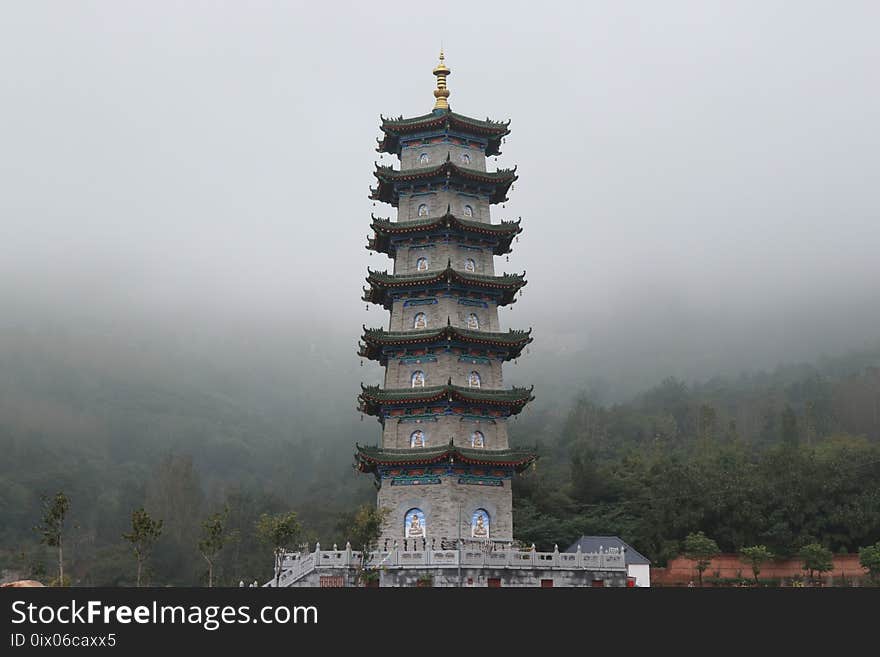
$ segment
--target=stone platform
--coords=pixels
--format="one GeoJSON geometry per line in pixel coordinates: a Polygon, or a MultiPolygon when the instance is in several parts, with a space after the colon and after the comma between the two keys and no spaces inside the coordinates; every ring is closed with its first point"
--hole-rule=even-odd
{"type": "Polygon", "coordinates": [[[627,585],[627,572],[624,552],[616,549],[593,553],[542,552],[512,548],[487,550],[476,548],[402,551],[398,549],[370,552],[364,565],[362,553],[348,548],[341,550],[321,550],[319,544],[313,552],[289,552],[282,559],[279,576],[266,583],[265,587],[356,587],[360,570],[366,575],[361,580],[378,581],[379,587],[412,586],[450,587],[468,586],[479,587],[623,587],[627,585]]]}

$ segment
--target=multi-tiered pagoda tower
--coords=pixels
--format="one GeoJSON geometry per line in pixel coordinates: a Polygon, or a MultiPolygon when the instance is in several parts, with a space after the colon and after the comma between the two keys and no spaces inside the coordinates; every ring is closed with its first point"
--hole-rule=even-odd
{"type": "Polygon", "coordinates": [[[389,511],[383,533],[384,543],[415,549],[471,540],[506,543],[513,540],[511,479],[535,461],[534,451],[509,448],[508,423],[532,398],[531,389],[504,386],[502,368],[531,342],[530,331],[500,329],[498,308],[515,302],[517,294],[526,283],[525,274],[496,274],[494,258],[511,252],[511,243],[521,231],[520,221],[491,222],[490,207],[506,201],[516,169],[487,170],[487,157],[496,156],[510,124],[467,117],[450,111],[446,79],[450,73],[440,52],[433,112],[414,118],[382,119],[378,151],[399,157],[400,169],[378,165],[374,174],[379,182],[369,197],[397,208],[397,221],[373,217],[367,248],[393,258],[393,272],[368,270],[364,300],[390,311],[388,328],[365,328],[359,354],[385,367],[384,386],[363,386],[359,399],[361,412],[377,417],[383,429],[378,446],[357,446],[358,470],[374,474],[378,487],[378,505],[389,511]]]}
{"type": "Polygon", "coordinates": [[[625,555],[618,549],[564,553],[513,546],[511,479],[537,459],[533,450],[510,449],[507,424],[533,399],[530,389],[503,386],[503,363],[516,358],[531,341],[530,330],[500,330],[498,308],[513,303],[526,282],[524,274],[496,274],[494,258],[508,253],[521,230],[519,221],[490,222],[490,207],[504,202],[516,176],[514,170],[487,171],[486,157],[497,156],[509,124],[473,119],[450,111],[446,78],[450,74],[441,51],[433,112],[414,118],[382,119],[378,151],[398,156],[401,168],[377,166],[371,198],[397,208],[397,220],[373,217],[367,248],[393,258],[393,272],[369,270],[363,300],[391,311],[388,328],[364,328],[359,355],[378,362],[386,369],[383,386],[361,386],[360,411],[378,418],[382,428],[378,446],[357,446],[357,469],[373,474],[379,490],[378,506],[389,511],[378,548],[363,552],[357,544],[277,554],[274,577],[264,586],[296,587],[357,586],[366,581],[378,586],[623,586],[627,583],[625,555]],[[363,576],[365,569],[378,577],[363,576]]]}

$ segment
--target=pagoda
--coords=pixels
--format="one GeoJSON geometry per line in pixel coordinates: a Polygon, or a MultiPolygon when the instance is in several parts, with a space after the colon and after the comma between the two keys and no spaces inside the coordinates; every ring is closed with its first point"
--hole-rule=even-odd
{"type": "Polygon", "coordinates": [[[494,258],[508,254],[522,229],[519,220],[491,223],[491,206],[504,203],[516,177],[515,169],[487,170],[486,159],[499,154],[510,123],[474,119],[450,111],[447,67],[441,50],[432,113],[413,118],[382,119],[377,151],[397,156],[400,168],[377,165],[370,198],[398,209],[395,220],[373,216],[366,247],[393,260],[392,271],[368,271],[362,299],[391,313],[387,327],[363,328],[358,353],[385,368],[382,385],[362,386],[358,401],[361,414],[375,416],[382,427],[377,445],[357,445],[355,461],[358,471],[371,474],[378,489],[377,506],[387,511],[378,544],[366,550],[352,543],[276,552],[274,576],[264,587],[432,586],[441,587],[584,587],[633,585],[623,550],[615,546],[588,552],[539,551],[513,542],[512,480],[536,461],[535,449],[511,449],[507,426],[533,398],[532,388],[504,386],[503,364],[518,357],[532,340],[531,330],[501,329],[497,309],[515,303],[526,282],[524,273],[497,273],[494,258]]]}
{"type": "Polygon", "coordinates": [[[511,479],[535,462],[536,451],[510,448],[507,424],[533,399],[532,388],[504,387],[503,363],[517,358],[532,340],[529,330],[501,330],[497,308],[514,303],[526,282],[525,273],[496,273],[494,257],[507,255],[522,229],[519,220],[491,223],[491,206],[504,203],[517,176],[515,169],[487,170],[487,157],[498,156],[510,123],[470,118],[450,110],[447,77],[451,74],[441,50],[439,63],[432,72],[436,76],[435,103],[431,113],[413,118],[382,118],[377,151],[398,157],[400,169],[377,165],[370,199],[397,208],[396,220],[373,216],[367,248],[393,259],[392,272],[368,270],[363,300],[391,312],[388,328],[365,328],[359,346],[360,357],[378,362],[385,370],[383,386],[361,386],[359,411],[377,418],[382,427],[378,446],[356,446],[357,470],[374,475],[378,490],[378,506],[388,511],[382,534],[383,549],[422,550],[469,543],[508,544],[513,540],[511,479]]]}

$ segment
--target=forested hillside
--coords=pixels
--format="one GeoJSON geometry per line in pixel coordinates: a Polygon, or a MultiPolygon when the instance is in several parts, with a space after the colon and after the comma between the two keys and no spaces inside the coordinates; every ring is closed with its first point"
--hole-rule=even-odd
{"type": "MultiPolygon", "coordinates": [[[[163,343],[115,344],[102,335],[91,339],[8,331],[0,339],[0,570],[50,581],[54,571],[52,550],[39,544],[40,497],[64,491],[72,504],[65,531],[66,576],[76,585],[129,585],[134,583],[134,560],[121,535],[129,529],[132,510],[143,507],[164,525],[148,567],[147,580],[160,585],[203,584],[207,566],[196,548],[204,520],[225,508],[232,541],[222,550],[215,569],[217,583],[264,580],[271,571],[271,550],[257,540],[254,524],[263,513],[297,512],[305,539],[344,543],[348,516],[357,505],[375,500],[372,482],[351,469],[354,442],[375,442],[379,432],[374,420],[361,422],[353,407],[358,381],[371,375],[351,354],[353,346],[326,335],[323,351],[307,344],[297,353],[255,345],[248,366],[173,350],[163,343]]],[[[513,442],[540,445],[538,466],[516,482],[515,517],[518,538],[543,548],[564,547],[581,533],[618,533],[658,563],[676,553],[685,534],[702,529],[726,551],[761,542],[783,555],[814,539],[839,552],[880,540],[880,346],[842,357],[727,379],[688,383],[670,379],[625,403],[599,404],[578,387],[536,389],[537,402],[512,425],[513,442]]],[[[597,400],[601,391],[583,384],[597,400]]]]}
{"type": "Polygon", "coordinates": [[[544,421],[554,428],[543,434],[529,424],[517,425],[515,435],[525,443],[534,432],[542,436],[543,457],[532,476],[518,480],[515,524],[520,538],[550,549],[557,542],[562,550],[582,533],[618,533],[659,564],[678,553],[681,541],[688,533],[703,530],[727,552],[755,544],[767,545],[778,555],[794,554],[802,545],[817,541],[836,551],[853,551],[880,539],[880,350],[874,349],[800,366],[689,385],[671,378],[628,403],[601,407],[585,396],[578,398],[565,416],[544,421]]]}
{"type": "Polygon", "coordinates": [[[123,340],[104,334],[92,336],[26,331],[7,331],[0,334],[0,567],[51,578],[51,558],[33,529],[40,517],[40,498],[63,490],[71,500],[66,553],[72,582],[87,584],[132,584],[134,560],[120,536],[129,527],[132,510],[143,506],[166,525],[151,562],[153,581],[168,584],[198,583],[206,567],[195,546],[203,520],[228,505],[231,529],[238,531],[238,540],[222,552],[221,582],[262,580],[271,569],[271,551],[256,542],[253,524],[260,514],[296,510],[309,538],[327,540],[335,533],[340,515],[372,495],[372,484],[351,469],[355,440],[373,440],[377,426],[360,422],[353,406],[358,381],[346,367],[358,366],[350,344],[328,350],[352,356],[327,365],[320,353],[306,345],[301,353],[274,351],[272,366],[260,367],[259,345],[251,348],[248,363],[198,357],[192,348],[176,350],[167,341],[123,340]],[[350,382],[336,389],[329,383],[328,371],[350,382]]]}

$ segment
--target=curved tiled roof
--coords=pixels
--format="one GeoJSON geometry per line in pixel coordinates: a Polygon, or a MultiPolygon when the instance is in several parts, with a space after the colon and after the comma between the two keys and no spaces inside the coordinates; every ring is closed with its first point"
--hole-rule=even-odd
{"type": "Polygon", "coordinates": [[[361,411],[370,415],[378,415],[384,406],[404,406],[414,404],[426,404],[445,400],[449,402],[458,401],[483,406],[493,406],[504,407],[512,414],[518,413],[526,404],[534,399],[531,388],[488,389],[459,386],[449,383],[445,385],[416,388],[403,388],[391,389],[374,386],[363,386],[359,399],[361,411]]]}
{"type": "Polygon", "coordinates": [[[391,236],[418,236],[427,235],[433,231],[444,228],[468,235],[493,238],[497,240],[493,251],[494,255],[502,255],[510,252],[510,245],[514,237],[523,231],[519,221],[504,221],[498,224],[487,223],[460,218],[447,211],[443,216],[431,218],[421,218],[410,221],[395,222],[388,219],[373,217],[371,226],[376,236],[368,239],[367,249],[392,255],[391,236]]]}
{"type": "Polygon", "coordinates": [[[355,456],[360,471],[370,471],[379,465],[422,465],[443,462],[457,462],[467,464],[472,464],[514,467],[519,473],[534,462],[538,458],[534,450],[509,448],[501,450],[495,450],[468,448],[448,444],[443,446],[407,449],[388,449],[372,446],[363,446],[358,444],[355,456]]]}
{"type": "Polygon", "coordinates": [[[500,155],[499,147],[503,137],[510,133],[509,127],[510,121],[501,122],[488,119],[482,120],[473,118],[447,110],[435,110],[429,114],[410,118],[386,118],[380,116],[381,124],[380,128],[384,134],[377,147],[377,151],[396,154],[399,148],[400,136],[420,132],[446,131],[452,129],[464,134],[472,135],[486,140],[486,156],[500,155]]]}
{"type": "Polygon", "coordinates": [[[378,303],[389,310],[392,305],[387,291],[431,286],[444,283],[451,284],[455,283],[470,288],[486,290],[497,290],[502,292],[497,305],[504,305],[514,302],[515,292],[526,285],[525,274],[504,274],[500,276],[491,276],[454,270],[449,263],[445,269],[431,272],[421,272],[410,274],[390,274],[385,271],[380,272],[369,270],[366,280],[371,287],[363,289],[365,293],[362,299],[367,302],[378,303]]]}
{"type": "Polygon", "coordinates": [[[486,172],[458,166],[447,157],[447,160],[435,166],[423,167],[401,171],[389,166],[376,165],[374,175],[380,183],[371,192],[369,198],[396,206],[398,201],[396,187],[399,183],[409,183],[436,178],[454,178],[494,187],[490,197],[490,203],[500,203],[507,200],[506,195],[510,186],[517,178],[516,169],[502,169],[492,172],[486,172]]]}
{"type": "Polygon", "coordinates": [[[452,340],[470,344],[492,346],[507,349],[506,360],[517,358],[525,346],[533,340],[530,336],[531,330],[526,331],[510,329],[507,333],[471,330],[448,325],[440,328],[403,331],[387,331],[383,329],[368,329],[364,326],[363,344],[360,346],[359,355],[369,359],[383,361],[381,348],[387,346],[428,345],[452,340]]]}

